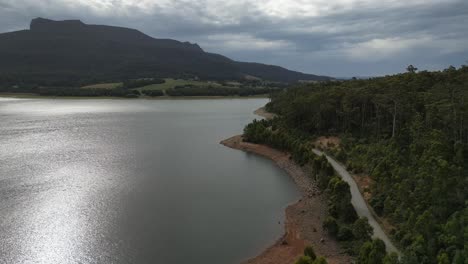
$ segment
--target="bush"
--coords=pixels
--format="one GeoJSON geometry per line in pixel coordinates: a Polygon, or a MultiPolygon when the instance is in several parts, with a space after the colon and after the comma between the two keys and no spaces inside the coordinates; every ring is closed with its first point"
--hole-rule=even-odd
{"type": "Polygon", "coordinates": [[[312,264],[313,262],[313,261],[310,257],[306,256],[302,256],[294,263],[297,264],[312,264]]]}
{"type": "Polygon", "coordinates": [[[304,250],[304,255],[309,257],[313,260],[317,259],[316,258],[316,255],[313,248],[311,246],[307,246],[304,250]]]}
{"type": "Polygon", "coordinates": [[[369,225],[368,220],[367,218],[363,217],[355,221],[352,227],[352,232],[355,238],[363,241],[370,240],[371,236],[373,233],[373,228],[369,225]]]}
{"type": "MultiPolygon", "coordinates": [[[[391,253],[386,255],[383,260],[383,264],[398,264],[400,263],[398,255],[394,252],[391,253]]],[[[455,261],[454,263],[456,263],[455,261]]]]}
{"type": "Polygon", "coordinates": [[[337,235],[339,231],[339,227],[337,222],[336,219],[330,216],[328,217],[327,217],[323,223],[323,228],[327,230],[330,235],[335,236],[337,235]]]}
{"type": "Polygon", "coordinates": [[[354,237],[352,230],[349,227],[343,226],[339,228],[338,234],[337,236],[338,240],[343,241],[349,241],[355,238],[354,237]]]}
{"type": "Polygon", "coordinates": [[[359,254],[357,261],[358,264],[382,264],[384,259],[386,255],[386,250],[385,245],[383,241],[379,239],[375,239],[375,240],[364,243],[361,248],[359,254]]]}
{"type": "Polygon", "coordinates": [[[312,259],[308,256],[302,256],[294,263],[297,264],[327,264],[327,262],[325,258],[323,257],[319,257],[314,260],[312,259]]]}
{"type": "Polygon", "coordinates": [[[319,257],[312,263],[315,264],[326,264],[328,263],[324,257],[319,257]]]}

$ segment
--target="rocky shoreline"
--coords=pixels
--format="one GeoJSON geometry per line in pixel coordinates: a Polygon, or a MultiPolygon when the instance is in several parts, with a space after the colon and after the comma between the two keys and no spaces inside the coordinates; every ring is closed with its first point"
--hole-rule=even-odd
{"type": "Polygon", "coordinates": [[[322,223],[326,216],[327,206],[327,200],[324,194],[320,192],[311,178],[307,176],[310,168],[305,167],[301,167],[291,160],[289,154],[277,150],[264,145],[255,144],[242,141],[242,136],[238,135],[222,141],[221,144],[231,148],[253,153],[263,156],[272,160],[282,169],[290,175],[297,185],[302,195],[301,199],[295,203],[290,205],[286,208],[285,230],[285,234],[272,245],[266,249],[259,255],[244,262],[250,264],[293,264],[302,253],[305,246],[312,245],[317,255],[323,256],[327,258],[328,263],[343,264],[351,262],[351,257],[343,253],[337,241],[330,237],[322,227],[322,223]]]}

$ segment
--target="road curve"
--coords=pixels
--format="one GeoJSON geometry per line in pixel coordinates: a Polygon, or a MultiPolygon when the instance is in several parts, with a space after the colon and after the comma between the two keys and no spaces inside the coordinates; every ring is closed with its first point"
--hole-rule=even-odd
{"type": "Polygon", "coordinates": [[[367,217],[369,223],[373,228],[373,237],[381,239],[386,245],[387,252],[396,252],[399,256],[400,253],[383,230],[373,215],[370,211],[363,197],[358,188],[356,183],[352,177],[348,172],[345,167],[335,160],[323,152],[317,149],[313,149],[313,152],[319,156],[324,155],[337,173],[338,173],[343,180],[349,184],[352,197],[351,202],[357,213],[359,217],[367,217]]]}
{"type": "MultiPolygon", "coordinates": [[[[338,173],[343,180],[349,184],[352,197],[351,202],[357,213],[359,217],[367,217],[368,221],[370,225],[373,229],[373,238],[379,238],[385,243],[387,252],[394,252],[401,256],[401,254],[388,237],[370,211],[363,197],[358,188],[356,183],[352,177],[348,172],[345,167],[335,160],[323,152],[317,149],[313,149],[313,152],[319,156],[324,155],[337,173],[338,173]]],[[[266,119],[270,119],[273,117],[271,113],[266,112],[265,108],[263,106],[254,112],[254,113],[266,119]]]]}

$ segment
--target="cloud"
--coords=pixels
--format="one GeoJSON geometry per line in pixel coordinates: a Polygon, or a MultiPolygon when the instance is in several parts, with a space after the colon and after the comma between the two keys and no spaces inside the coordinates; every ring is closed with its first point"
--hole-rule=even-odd
{"type": "Polygon", "coordinates": [[[452,39],[437,39],[433,36],[427,35],[409,38],[404,38],[398,37],[378,39],[373,39],[353,45],[345,44],[342,49],[345,55],[354,60],[369,61],[384,61],[390,59],[395,56],[411,56],[411,54],[423,50],[433,55],[443,55],[461,52],[466,50],[466,45],[468,38],[465,36],[464,38],[451,40],[452,39]]]}
{"type": "Polygon", "coordinates": [[[55,19],[82,19],[85,23],[114,25],[136,28],[154,37],[171,38],[199,43],[207,51],[221,53],[237,60],[254,61],[276,64],[300,71],[338,76],[367,75],[383,74],[403,71],[407,64],[415,64],[421,69],[463,64],[468,58],[468,51],[466,26],[468,22],[468,1],[464,0],[269,0],[250,1],[246,0],[43,0],[0,0],[0,31],[8,31],[26,28],[31,18],[39,16],[55,19]]]}
{"type": "Polygon", "coordinates": [[[292,48],[293,44],[285,40],[271,40],[259,38],[245,33],[243,34],[221,34],[211,35],[207,36],[205,43],[203,46],[216,48],[222,46],[222,48],[234,51],[246,51],[269,50],[281,50],[288,49],[292,48]]]}
{"type": "Polygon", "coordinates": [[[426,37],[406,39],[398,37],[378,39],[374,39],[353,45],[347,49],[344,49],[344,51],[350,58],[360,60],[366,60],[377,61],[387,59],[399,54],[404,54],[410,52],[410,50],[416,47],[423,45],[428,42],[432,41],[431,37],[425,36],[426,37]]]}

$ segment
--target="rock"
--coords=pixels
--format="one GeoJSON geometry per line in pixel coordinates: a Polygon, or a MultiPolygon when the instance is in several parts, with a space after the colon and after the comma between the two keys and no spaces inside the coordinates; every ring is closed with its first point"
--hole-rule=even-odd
{"type": "Polygon", "coordinates": [[[281,245],[288,245],[288,242],[285,240],[284,239],[281,243],[281,245]]]}
{"type": "Polygon", "coordinates": [[[325,243],[325,239],[322,237],[320,240],[321,243],[325,243]]]}

